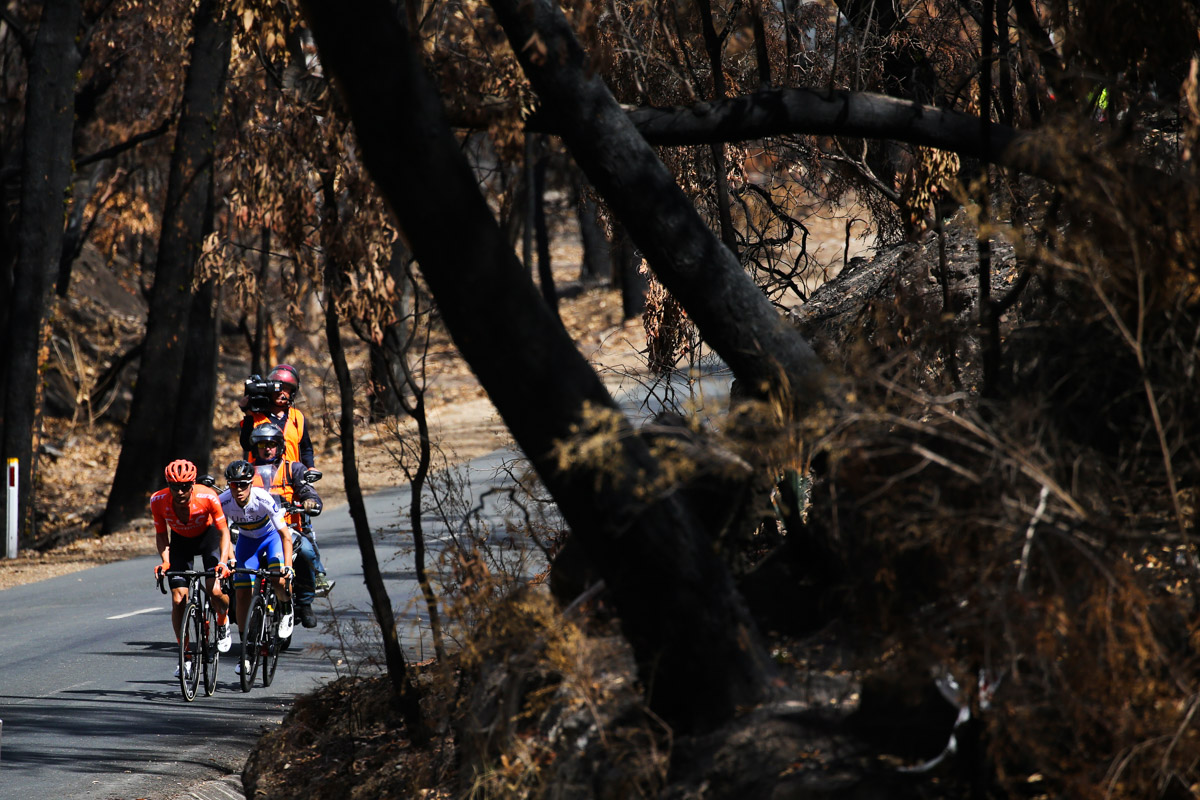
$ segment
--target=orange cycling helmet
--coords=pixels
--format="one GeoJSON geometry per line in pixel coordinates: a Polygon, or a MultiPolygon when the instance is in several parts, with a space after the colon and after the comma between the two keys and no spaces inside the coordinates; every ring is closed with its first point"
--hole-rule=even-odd
{"type": "Polygon", "coordinates": [[[168,464],[165,470],[165,474],[167,482],[172,483],[181,483],[194,482],[197,476],[197,468],[193,463],[185,459],[179,459],[168,464]]]}

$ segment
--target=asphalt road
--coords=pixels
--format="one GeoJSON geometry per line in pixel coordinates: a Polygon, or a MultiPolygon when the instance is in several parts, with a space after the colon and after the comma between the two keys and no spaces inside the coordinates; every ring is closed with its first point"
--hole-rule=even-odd
{"type": "MultiPolygon", "coordinates": [[[[263,730],[279,723],[295,696],[362,666],[366,654],[361,637],[351,637],[347,651],[322,629],[329,620],[373,622],[358,549],[346,506],[329,510],[315,521],[323,558],[336,587],[328,600],[317,600],[318,629],[296,628],[292,648],[281,657],[273,686],[242,693],[232,669],[235,658],[221,660],[216,694],[185,703],[173,673],[178,660],[166,596],[160,594],[151,576],[156,556],[115,563],[0,592],[0,798],[18,800],[41,798],[133,799],[207,796],[196,787],[239,772],[251,747],[263,730]]],[[[418,597],[409,538],[396,534],[407,508],[407,487],[368,497],[368,515],[375,534],[377,551],[409,660],[419,660],[431,654],[427,632],[412,598],[418,597]]],[[[512,453],[496,453],[470,463],[464,473],[476,498],[495,482],[496,467],[512,453]]],[[[448,534],[432,518],[426,524],[434,550],[448,534]]],[[[231,657],[239,650],[235,631],[231,657]]],[[[225,785],[241,786],[234,778],[226,778],[225,785]]]]}

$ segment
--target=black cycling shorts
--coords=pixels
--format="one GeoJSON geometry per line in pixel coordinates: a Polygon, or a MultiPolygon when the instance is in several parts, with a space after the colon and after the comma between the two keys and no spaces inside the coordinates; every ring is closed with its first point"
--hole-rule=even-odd
{"type": "MultiPolygon", "coordinates": [[[[219,561],[220,551],[220,532],[214,525],[210,525],[202,535],[195,537],[184,537],[172,530],[169,538],[170,571],[193,570],[195,556],[201,556],[204,570],[213,569],[219,561]]],[[[188,581],[182,577],[170,577],[169,582],[170,588],[179,588],[188,586],[188,581]]]]}

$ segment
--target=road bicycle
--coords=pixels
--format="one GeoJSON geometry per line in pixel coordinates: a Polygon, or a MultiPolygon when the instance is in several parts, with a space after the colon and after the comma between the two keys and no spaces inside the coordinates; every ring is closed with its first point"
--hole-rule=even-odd
{"type": "Polygon", "coordinates": [[[179,576],[188,580],[188,601],[184,609],[180,630],[179,651],[179,681],[185,701],[194,701],[202,672],[205,696],[211,696],[215,692],[219,662],[217,613],[203,579],[215,576],[215,571],[182,570],[161,572],[156,581],[161,593],[168,594],[166,579],[179,576]]]}
{"type": "Polygon", "coordinates": [[[252,596],[245,623],[242,628],[243,636],[240,676],[240,684],[243,692],[249,692],[261,665],[263,687],[269,687],[274,678],[279,656],[283,648],[278,632],[282,609],[268,580],[281,577],[285,574],[282,570],[261,568],[256,570],[239,567],[234,570],[235,574],[253,575],[252,596]]]}

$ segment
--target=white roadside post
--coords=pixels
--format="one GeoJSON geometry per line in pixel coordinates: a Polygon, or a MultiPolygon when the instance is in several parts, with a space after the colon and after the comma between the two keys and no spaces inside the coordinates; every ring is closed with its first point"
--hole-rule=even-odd
{"type": "Polygon", "coordinates": [[[15,558],[17,554],[18,498],[18,487],[19,463],[17,458],[9,458],[7,463],[8,467],[8,477],[6,503],[7,516],[6,537],[6,546],[5,553],[8,558],[15,558]]]}

